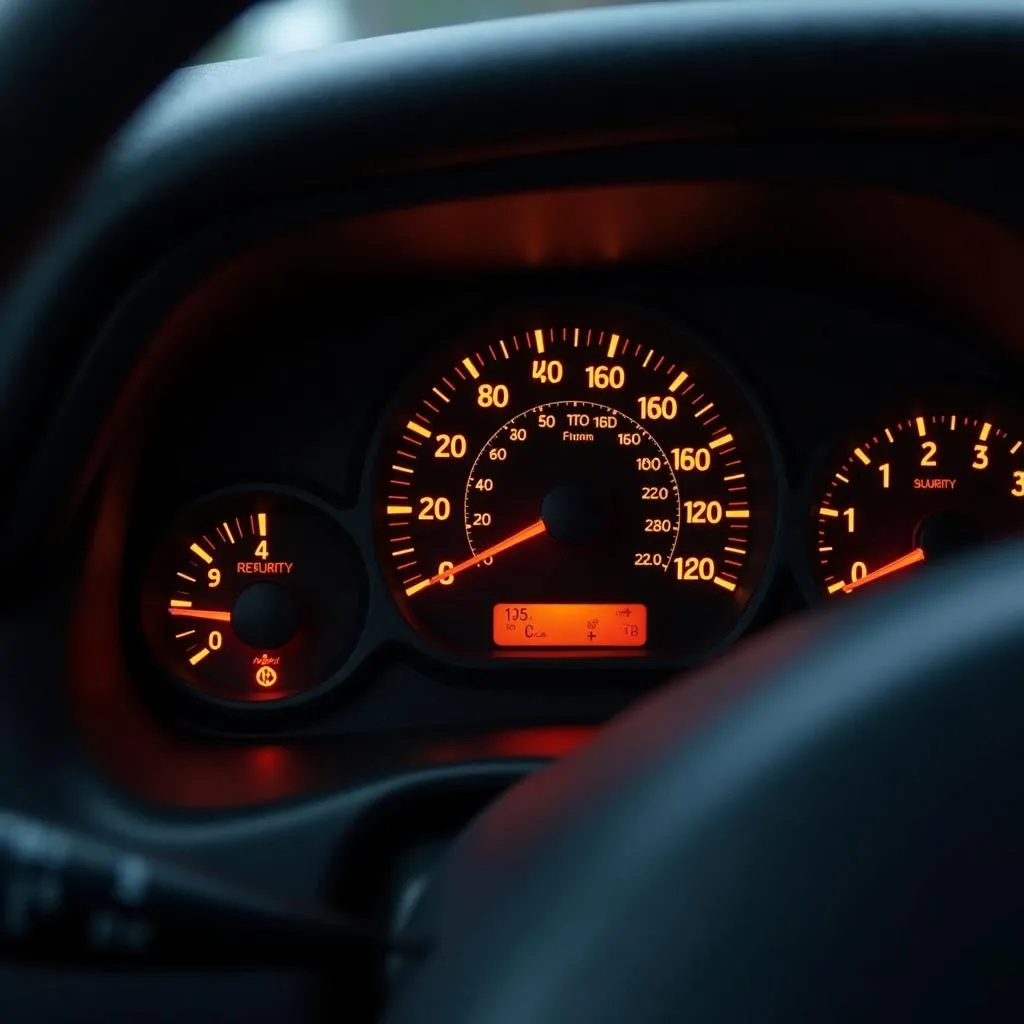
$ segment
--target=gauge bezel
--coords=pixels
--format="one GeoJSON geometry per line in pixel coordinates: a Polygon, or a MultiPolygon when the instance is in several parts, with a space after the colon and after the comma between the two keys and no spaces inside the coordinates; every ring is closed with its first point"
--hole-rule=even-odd
{"type": "Polygon", "coordinates": [[[320,705],[339,690],[352,684],[367,656],[363,643],[369,618],[370,596],[366,564],[344,515],[332,504],[301,488],[261,480],[234,484],[195,496],[178,507],[134,546],[126,560],[127,584],[125,591],[133,599],[122,604],[121,627],[129,655],[147,670],[154,682],[149,695],[181,709],[191,717],[213,715],[225,725],[259,721],[268,725],[297,711],[320,705]],[[307,505],[325,519],[349,562],[356,590],[353,629],[347,643],[340,647],[336,666],[323,681],[293,696],[252,702],[230,700],[201,689],[176,674],[149,642],[142,620],[142,602],[153,559],[167,533],[183,520],[214,504],[235,499],[242,501],[260,495],[268,495],[307,505]]]}
{"type": "Polygon", "coordinates": [[[382,414],[372,442],[360,487],[360,505],[364,507],[373,557],[375,581],[383,590],[399,624],[400,637],[395,638],[430,672],[442,667],[461,673],[497,669],[501,676],[547,669],[585,671],[613,679],[623,671],[663,674],[701,664],[721,654],[749,629],[760,610],[778,572],[789,492],[777,438],[768,416],[749,385],[718,347],[705,340],[698,329],[682,326],[663,311],[634,298],[601,298],[561,294],[534,297],[461,319],[456,328],[424,345],[424,355],[404,374],[400,386],[382,414]],[[402,609],[385,570],[382,521],[378,513],[381,470],[394,438],[394,424],[421,392],[430,373],[449,352],[479,344],[480,337],[497,332],[515,333],[529,323],[555,323],[566,317],[593,324],[608,322],[626,325],[625,334],[635,325],[691,352],[729,384],[758,432],[767,460],[763,473],[771,488],[774,519],[761,573],[738,617],[722,638],[691,656],[667,656],[627,650],[614,654],[599,652],[495,650],[479,655],[449,648],[419,631],[402,609]]]}

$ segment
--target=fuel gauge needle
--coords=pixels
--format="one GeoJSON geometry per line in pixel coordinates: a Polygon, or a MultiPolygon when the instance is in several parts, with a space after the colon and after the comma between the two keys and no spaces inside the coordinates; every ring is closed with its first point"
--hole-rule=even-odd
{"type": "Polygon", "coordinates": [[[923,548],[917,547],[905,555],[890,562],[860,578],[843,586],[843,593],[849,593],[862,586],[926,560],[923,548]]]}
{"type": "Polygon", "coordinates": [[[191,618],[214,621],[230,622],[232,617],[231,612],[190,608],[174,607],[169,607],[169,613],[173,616],[191,618]]]}
{"type": "Polygon", "coordinates": [[[409,597],[444,578],[449,578],[484,561],[525,542],[546,532],[546,527],[542,518],[502,540],[491,545],[477,554],[455,565],[451,569],[406,588],[406,593],[409,597]]]}

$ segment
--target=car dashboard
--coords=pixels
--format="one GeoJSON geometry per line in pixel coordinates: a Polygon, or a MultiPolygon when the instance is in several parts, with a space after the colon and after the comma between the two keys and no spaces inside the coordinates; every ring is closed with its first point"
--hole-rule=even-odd
{"type": "Polygon", "coordinates": [[[954,239],[1020,256],[1003,232],[951,206],[883,190],[713,182],[630,183],[498,194],[348,217],[317,216],[274,231],[199,274],[187,250],[147,281],[106,327],[113,345],[144,316],[157,326],[123,391],[76,605],[69,686],[100,751],[147,793],[186,805],[224,798],[188,791],[177,756],[160,766],[140,721],[237,751],[239,744],[412,750],[415,757],[563,753],[612,714],[675,673],[708,661],[759,628],[807,608],[855,598],[862,581],[880,587],[898,559],[936,560],[1016,528],[1024,458],[1013,339],[995,336],[983,318],[995,314],[986,268],[965,275],[954,239]],[[196,275],[175,305],[153,304],[177,262],[196,275]],[[932,245],[948,247],[948,259],[918,260],[932,245]]]}
{"type": "Polygon", "coordinates": [[[32,754],[49,767],[27,781],[37,803],[81,826],[297,897],[394,922],[409,902],[410,880],[483,805],[511,784],[587,742],[604,723],[672,678],[713,661],[771,625],[817,617],[986,541],[1019,532],[1024,499],[1024,325],[1020,123],[1014,110],[970,105],[989,64],[951,81],[941,38],[933,49],[882,45],[870,77],[840,23],[830,69],[800,32],[779,43],[770,5],[684,4],[462,28],[180,72],[112,143],[49,249],[18,284],[3,320],[24,414],[5,434],[22,482],[9,508],[3,657],[9,667],[7,777],[32,754]],[[735,39],[715,26],[742,6],[735,39]]]}

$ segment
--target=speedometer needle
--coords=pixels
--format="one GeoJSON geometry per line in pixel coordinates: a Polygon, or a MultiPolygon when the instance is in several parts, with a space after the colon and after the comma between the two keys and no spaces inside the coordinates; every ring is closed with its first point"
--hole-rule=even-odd
{"type": "Polygon", "coordinates": [[[533,524],[490,546],[473,556],[455,565],[446,571],[406,588],[406,594],[410,596],[441,580],[450,578],[484,561],[523,543],[546,532],[546,527],[543,519],[539,519],[533,524]]]}
{"type": "Polygon", "coordinates": [[[860,587],[925,560],[925,553],[923,549],[918,547],[905,555],[892,561],[856,580],[844,585],[843,589],[844,593],[849,593],[860,587]]]}
{"type": "Polygon", "coordinates": [[[216,621],[230,622],[232,617],[231,612],[227,611],[207,610],[202,609],[171,607],[168,612],[173,616],[192,618],[216,621]]]}

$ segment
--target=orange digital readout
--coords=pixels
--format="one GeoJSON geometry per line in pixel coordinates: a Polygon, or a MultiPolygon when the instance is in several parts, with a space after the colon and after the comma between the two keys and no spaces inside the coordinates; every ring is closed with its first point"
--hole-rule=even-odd
{"type": "Polygon", "coordinates": [[[493,611],[493,641],[499,647],[640,647],[647,642],[647,610],[645,604],[523,604],[501,603],[495,605],[493,611]]]}

